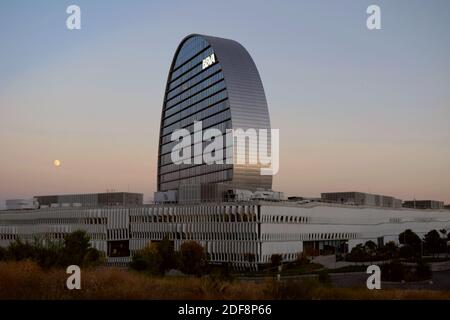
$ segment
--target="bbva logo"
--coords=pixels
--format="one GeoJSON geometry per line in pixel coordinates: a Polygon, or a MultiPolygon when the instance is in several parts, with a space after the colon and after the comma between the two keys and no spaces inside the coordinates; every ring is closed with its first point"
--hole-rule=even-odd
{"type": "Polygon", "coordinates": [[[216,62],[215,58],[215,54],[213,52],[212,54],[204,59],[203,58],[202,65],[202,70],[208,67],[216,62]]]}

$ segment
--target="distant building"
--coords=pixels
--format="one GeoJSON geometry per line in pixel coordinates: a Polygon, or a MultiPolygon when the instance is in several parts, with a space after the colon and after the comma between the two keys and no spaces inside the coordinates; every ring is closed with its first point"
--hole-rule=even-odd
{"type": "Polygon", "coordinates": [[[332,192],[330,193],[322,193],[321,196],[322,201],[336,203],[352,205],[371,206],[379,207],[396,208],[402,208],[402,200],[389,196],[373,194],[358,192],[332,192]]]}
{"type": "Polygon", "coordinates": [[[114,192],[106,193],[79,194],[59,195],[55,195],[35,196],[38,202],[40,207],[56,207],[60,206],[67,207],[75,206],[92,207],[119,206],[139,206],[143,205],[143,193],[114,192]]]}
{"type": "Polygon", "coordinates": [[[286,199],[290,202],[307,203],[316,202],[320,202],[323,200],[320,198],[311,197],[295,196],[291,196],[286,199]]]}
{"type": "Polygon", "coordinates": [[[403,207],[407,208],[426,209],[443,209],[444,207],[444,202],[440,201],[432,200],[408,200],[410,201],[404,201],[403,206],[403,207]]]}
{"type": "Polygon", "coordinates": [[[22,210],[37,209],[38,205],[37,200],[33,198],[34,199],[14,199],[6,200],[6,209],[9,210],[22,210]]]}
{"type": "Polygon", "coordinates": [[[450,205],[445,205],[444,207],[445,209],[449,209],[450,211],[450,205]]]}

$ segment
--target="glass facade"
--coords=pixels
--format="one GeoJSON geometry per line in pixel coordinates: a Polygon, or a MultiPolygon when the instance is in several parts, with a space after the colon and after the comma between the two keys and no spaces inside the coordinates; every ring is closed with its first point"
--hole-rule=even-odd
{"type": "MultiPolygon", "coordinates": [[[[223,140],[223,148],[217,151],[223,154],[223,164],[205,164],[199,156],[194,159],[194,141],[191,145],[191,155],[185,155],[191,159],[189,164],[173,164],[171,155],[174,148],[181,141],[171,141],[173,132],[178,129],[187,129],[193,137],[195,121],[202,121],[202,131],[214,127],[222,132],[223,139],[228,129],[270,129],[270,123],[267,104],[261,80],[255,64],[243,46],[232,40],[200,35],[190,35],[183,40],[176,51],[169,73],[164,97],[161,120],[158,157],[158,191],[178,190],[178,194],[185,198],[194,199],[215,198],[209,194],[218,194],[228,191],[225,189],[270,190],[272,185],[272,176],[262,176],[260,172],[261,164],[227,164],[226,159],[231,156],[236,159],[235,144],[223,140]]],[[[212,142],[200,142],[203,150],[212,142]]],[[[258,151],[253,148],[246,148],[249,154],[258,151]]],[[[181,159],[186,160],[180,151],[181,159]]]]}
{"type": "MultiPolygon", "coordinates": [[[[160,141],[158,165],[158,191],[164,191],[178,189],[182,185],[205,184],[223,182],[232,180],[232,165],[222,164],[207,165],[203,164],[194,164],[194,157],[190,164],[177,165],[172,163],[171,154],[174,146],[180,142],[171,140],[171,135],[174,130],[185,128],[192,133],[194,121],[202,121],[202,129],[217,128],[223,133],[232,128],[231,121],[231,115],[226,87],[221,65],[219,60],[208,67],[204,68],[202,63],[204,59],[215,52],[207,41],[201,36],[193,36],[185,40],[176,54],[169,76],[164,99],[160,135],[160,141]]],[[[226,153],[224,149],[224,160],[226,153]]],[[[204,142],[203,147],[208,143],[204,142]]]]}

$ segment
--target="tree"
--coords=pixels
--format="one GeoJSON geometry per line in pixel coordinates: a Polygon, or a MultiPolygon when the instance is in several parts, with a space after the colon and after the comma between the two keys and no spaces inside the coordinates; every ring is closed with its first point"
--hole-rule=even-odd
{"type": "Polygon", "coordinates": [[[383,249],[383,250],[385,254],[388,259],[394,259],[398,257],[399,255],[399,249],[396,243],[392,241],[391,241],[387,243],[386,244],[383,249]]]}
{"type": "Polygon", "coordinates": [[[177,257],[175,253],[173,243],[166,237],[159,243],[158,244],[158,251],[161,258],[160,271],[162,273],[171,269],[176,268],[178,264],[177,261],[177,257]]]}
{"type": "Polygon", "coordinates": [[[35,259],[41,267],[46,268],[50,268],[56,266],[60,266],[63,262],[63,244],[59,241],[51,241],[51,239],[40,238],[36,237],[34,240],[33,246],[35,251],[35,259]]]}
{"type": "Polygon", "coordinates": [[[4,260],[6,259],[7,251],[5,248],[1,247],[0,248],[0,261],[4,260]]]}
{"type": "Polygon", "coordinates": [[[281,265],[282,261],[282,256],[279,254],[272,254],[271,257],[271,263],[272,267],[279,267],[277,266],[281,265]]]}
{"type": "Polygon", "coordinates": [[[449,253],[450,251],[450,231],[447,235],[447,253],[449,253]]]}
{"type": "Polygon", "coordinates": [[[22,260],[31,259],[31,260],[35,259],[36,255],[35,249],[32,244],[28,242],[24,242],[19,238],[10,243],[10,245],[8,246],[6,255],[7,259],[19,261],[22,260]]]}
{"type": "Polygon", "coordinates": [[[399,234],[399,240],[400,244],[414,246],[420,246],[421,242],[421,240],[419,236],[410,229],[408,229],[403,232],[399,234]]]}
{"type": "Polygon", "coordinates": [[[371,256],[375,256],[377,252],[377,245],[374,241],[370,240],[366,242],[364,246],[366,252],[371,256]]]}
{"type": "Polygon", "coordinates": [[[157,274],[162,275],[168,270],[178,267],[178,258],[174,250],[173,243],[166,237],[160,242],[149,242],[144,248],[133,255],[132,262],[130,263],[130,267],[138,271],[147,271],[152,274],[157,274]]]}
{"type": "Polygon", "coordinates": [[[408,259],[410,259],[416,256],[416,253],[412,246],[408,245],[402,245],[404,246],[400,247],[399,253],[401,258],[408,259]]]}
{"type": "Polygon", "coordinates": [[[366,242],[364,246],[365,246],[367,250],[374,251],[377,249],[377,245],[374,241],[370,240],[366,242]]]}
{"type": "Polygon", "coordinates": [[[144,248],[140,250],[134,255],[130,264],[130,268],[139,271],[146,271],[152,274],[161,274],[161,266],[163,260],[159,252],[158,246],[156,242],[149,242],[144,248]]]}
{"type": "Polygon", "coordinates": [[[42,268],[49,268],[57,266],[64,267],[73,264],[81,266],[96,265],[101,263],[101,253],[96,249],[90,247],[90,239],[85,231],[76,231],[65,236],[64,242],[55,241],[50,238],[40,237],[35,237],[32,243],[28,241],[24,242],[20,239],[11,242],[6,250],[5,259],[16,260],[16,261],[29,259],[37,262],[42,268]]]}
{"type": "Polygon", "coordinates": [[[447,252],[450,252],[450,231],[447,235],[447,252]]]}
{"type": "Polygon", "coordinates": [[[82,266],[83,264],[84,258],[87,253],[89,248],[91,247],[90,243],[90,239],[85,230],[77,230],[65,236],[64,240],[63,257],[64,265],[75,265],[82,266]]]}
{"type": "Polygon", "coordinates": [[[381,274],[382,280],[387,281],[400,281],[405,280],[406,269],[405,266],[398,261],[391,261],[393,262],[386,263],[381,265],[381,274]]]}
{"type": "Polygon", "coordinates": [[[92,248],[89,248],[84,256],[83,261],[83,266],[97,266],[101,265],[104,261],[104,256],[100,251],[96,249],[91,247],[92,248]]]}
{"type": "Polygon", "coordinates": [[[408,229],[403,232],[399,234],[399,241],[402,245],[411,247],[411,249],[407,249],[412,252],[412,256],[416,256],[420,255],[421,251],[422,240],[421,240],[419,236],[410,229],[408,229]]]}
{"type": "Polygon", "coordinates": [[[434,230],[432,230],[426,234],[424,238],[424,246],[426,251],[434,256],[434,254],[442,252],[445,248],[445,240],[441,239],[440,235],[439,235],[438,231],[434,230]]]}
{"type": "Polygon", "coordinates": [[[376,243],[371,240],[368,240],[364,245],[364,249],[366,257],[367,258],[372,262],[373,258],[377,255],[377,247],[376,243]]]}
{"type": "Polygon", "coordinates": [[[191,274],[200,275],[204,272],[206,265],[206,257],[204,249],[200,244],[195,241],[187,241],[182,244],[180,248],[181,262],[182,271],[187,274],[191,274]]]}
{"type": "Polygon", "coordinates": [[[134,254],[136,255],[133,255],[132,259],[129,265],[130,268],[137,271],[143,271],[147,270],[149,266],[147,260],[146,260],[141,256],[138,254],[134,254]]]}
{"type": "Polygon", "coordinates": [[[359,244],[352,248],[352,249],[349,255],[348,260],[350,261],[354,261],[359,262],[368,259],[368,256],[365,247],[363,244],[359,244]]]}

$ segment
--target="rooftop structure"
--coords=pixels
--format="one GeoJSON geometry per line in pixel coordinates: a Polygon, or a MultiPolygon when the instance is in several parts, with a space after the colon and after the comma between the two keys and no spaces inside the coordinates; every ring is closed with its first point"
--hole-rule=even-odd
{"type": "Polygon", "coordinates": [[[6,200],[5,204],[7,210],[25,210],[34,209],[38,208],[38,204],[36,199],[32,198],[34,199],[10,199],[6,200]]]}
{"type": "Polygon", "coordinates": [[[444,207],[444,202],[440,201],[432,200],[409,200],[403,202],[403,207],[407,208],[424,209],[443,209],[444,207]]]}
{"type": "Polygon", "coordinates": [[[398,208],[402,208],[402,200],[389,196],[350,191],[352,192],[336,192],[322,193],[321,196],[322,201],[353,205],[370,206],[381,207],[398,208]]]}
{"type": "Polygon", "coordinates": [[[115,206],[137,206],[143,204],[143,194],[139,193],[119,192],[108,192],[104,193],[78,194],[56,195],[52,195],[36,196],[35,198],[38,202],[40,207],[76,206],[98,207],[115,206]]]}

